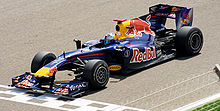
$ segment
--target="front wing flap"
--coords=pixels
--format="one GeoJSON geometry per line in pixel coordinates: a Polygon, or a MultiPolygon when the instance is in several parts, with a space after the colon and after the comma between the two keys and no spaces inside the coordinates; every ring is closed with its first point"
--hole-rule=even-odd
{"type": "Polygon", "coordinates": [[[51,91],[52,93],[64,95],[70,96],[74,96],[83,92],[87,90],[88,90],[88,82],[74,81],[72,81],[68,83],[64,83],[60,85],[52,90],[51,91]]]}
{"type": "Polygon", "coordinates": [[[39,82],[38,81],[33,74],[27,72],[19,76],[17,76],[12,78],[12,85],[10,86],[14,86],[18,88],[31,89],[35,88],[38,89],[39,82]]]}

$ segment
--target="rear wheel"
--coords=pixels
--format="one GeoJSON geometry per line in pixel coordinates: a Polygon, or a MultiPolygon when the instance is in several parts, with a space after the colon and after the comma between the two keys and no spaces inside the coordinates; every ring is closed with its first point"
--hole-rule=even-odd
{"type": "Polygon", "coordinates": [[[33,73],[37,72],[40,68],[47,64],[56,59],[56,56],[52,53],[44,51],[40,51],[42,52],[38,52],[34,57],[31,64],[31,72],[33,73]]]}
{"type": "Polygon", "coordinates": [[[104,88],[107,84],[109,80],[110,70],[109,72],[108,66],[105,61],[101,60],[90,60],[86,63],[84,71],[83,76],[87,81],[89,81],[90,88],[97,89],[104,88]]]}
{"type": "Polygon", "coordinates": [[[177,31],[176,40],[175,39],[176,43],[177,54],[180,55],[195,55],[199,53],[202,48],[203,44],[203,37],[202,33],[199,28],[193,27],[183,27],[181,28],[177,31]]]}

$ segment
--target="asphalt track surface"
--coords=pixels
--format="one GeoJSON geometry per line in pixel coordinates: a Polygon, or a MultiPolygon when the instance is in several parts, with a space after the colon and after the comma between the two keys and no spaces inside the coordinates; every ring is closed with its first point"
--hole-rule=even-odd
{"type": "MultiPolygon", "coordinates": [[[[112,20],[115,18],[133,18],[148,13],[148,7],[160,3],[190,7],[194,7],[194,17],[193,26],[199,27],[202,31],[204,36],[204,45],[200,55],[192,57],[184,57],[175,59],[167,62],[141,71],[128,76],[123,76],[113,75],[106,89],[93,92],[81,98],[91,100],[121,105],[141,97],[145,93],[151,92],[174,82],[183,80],[188,77],[192,77],[208,71],[216,64],[220,64],[220,37],[219,39],[220,31],[220,12],[220,0],[174,0],[176,1],[160,0],[157,1],[153,0],[51,0],[1,0],[0,4],[0,79],[0,84],[7,85],[11,83],[11,77],[21,74],[26,71],[30,71],[30,64],[33,57],[37,52],[44,50],[53,52],[58,55],[65,51],[75,50],[75,44],[72,42],[73,38],[81,39],[84,42],[89,40],[102,38],[107,32],[114,32],[114,28],[115,24],[112,20]]],[[[9,101],[0,100],[0,110],[15,110],[19,111],[38,110],[56,110],[42,107],[9,101]]],[[[211,90],[206,93],[198,92],[186,102],[186,104],[218,92],[220,88],[219,84],[216,84],[211,90]]],[[[128,106],[139,108],[144,108],[143,104],[138,102],[134,104],[129,104],[128,106]]],[[[183,105],[185,105],[180,102],[172,103],[164,107],[168,107],[172,104],[177,108],[183,105]]]]}

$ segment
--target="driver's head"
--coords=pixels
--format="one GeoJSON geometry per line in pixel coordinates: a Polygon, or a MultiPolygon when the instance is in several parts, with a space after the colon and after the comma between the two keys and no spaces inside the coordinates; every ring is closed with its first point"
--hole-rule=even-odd
{"type": "Polygon", "coordinates": [[[108,40],[112,40],[115,35],[114,33],[109,33],[105,35],[105,39],[108,40]]]}
{"type": "Polygon", "coordinates": [[[107,35],[106,33],[104,40],[105,38],[105,44],[110,44],[110,41],[114,39],[115,34],[113,33],[108,33],[107,35]]]}

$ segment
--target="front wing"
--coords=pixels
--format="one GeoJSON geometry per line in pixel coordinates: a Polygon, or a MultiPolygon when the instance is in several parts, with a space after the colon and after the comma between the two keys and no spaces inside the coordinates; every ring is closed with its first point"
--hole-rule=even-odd
{"type": "Polygon", "coordinates": [[[62,83],[58,86],[54,88],[50,89],[51,88],[45,88],[41,87],[40,82],[34,75],[33,73],[29,73],[27,72],[19,76],[17,76],[12,78],[12,86],[19,88],[32,90],[33,89],[42,90],[47,91],[47,92],[61,95],[68,96],[72,97],[77,95],[83,93],[88,90],[88,82],[76,81],[71,81],[68,83],[62,83]]]}

